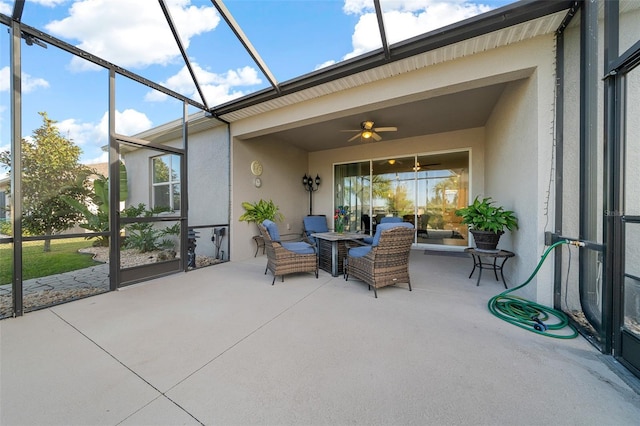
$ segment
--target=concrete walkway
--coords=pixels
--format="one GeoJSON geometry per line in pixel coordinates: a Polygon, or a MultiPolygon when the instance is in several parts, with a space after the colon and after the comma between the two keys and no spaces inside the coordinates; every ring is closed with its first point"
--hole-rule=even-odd
{"type": "MultiPolygon", "coordinates": [[[[109,290],[109,265],[105,263],[82,269],[55,275],[50,275],[43,277],[33,279],[25,280],[23,284],[23,295],[26,296],[33,293],[52,290],[65,290],[79,288],[97,288],[109,290]]],[[[6,294],[10,295],[12,290],[11,284],[8,284],[0,286],[0,295],[6,294]]]]}
{"type": "Polygon", "coordinates": [[[583,338],[560,340],[539,336],[499,320],[486,310],[487,300],[504,289],[487,273],[478,288],[468,277],[472,260],[414,252],[411,259],[412,293],[404,287],[381,289],[377,300],[362,282],[341,279],[322,272],[317,280],[310,273],[291,276],[271,287],[271,275],[264,276],[265,257],[223,264],[168,277],[0,321],[0,425],[250,425],[347,425],[450,425],[509,424],[637,425],[640,418],[640,396],[634,390],[635,382],[615,373],[609,362],[583,338]]]}

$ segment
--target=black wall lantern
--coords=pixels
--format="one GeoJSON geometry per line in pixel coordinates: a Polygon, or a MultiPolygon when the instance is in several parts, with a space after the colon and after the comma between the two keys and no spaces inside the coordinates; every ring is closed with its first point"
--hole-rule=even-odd
{"type": "Polygon", "coordinates": [[[311,176],[307,176],[305,172],[302,182],[304,187],[309,193],[309,215],[312,215],[312,193],[318,190],[321,180],[317,174],[315,180],[311,176]]]}

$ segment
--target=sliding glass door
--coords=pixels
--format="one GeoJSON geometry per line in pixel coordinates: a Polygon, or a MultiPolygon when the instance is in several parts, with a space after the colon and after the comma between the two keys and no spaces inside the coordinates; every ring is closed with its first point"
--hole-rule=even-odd
{"type": "Polygon", "coordinates": [[[460,151],[440,154],[418,156],[416,165],[417,195],[417,206],[416,217],[419,231],[417,235],[419,243],[455,246],[468,246],[468,233],[466,225],[461,224],[461,218],[455,215],[455,210],[467,206],[469,199],[469,151],[460,151]]]}
{"type": "Polygon", "coordinates": [[[467,206],[469,199],[469,151],[456,151],[453,152],[394,157],[335,165],[335,206],[349,206],[351,213],[348,230],[369,233],[374,233],[377,225],[391,216],[403,221],[413,223],[416,228],[416,244],[428,246],[467,246],[467,228],[454,213],[456,209],[467,206]]]}
{"type": "Polygon", "coordinates": [[[371,205],[371,192],[372,188],[370,170],[370,161],[360,162],[340,165],[335,167],[335,172],[334,209],[340,206],[348,206],[350,212],[345,230],[352,232],[360,231],[369,233],[371,221],[370,217],[371,205]]]}

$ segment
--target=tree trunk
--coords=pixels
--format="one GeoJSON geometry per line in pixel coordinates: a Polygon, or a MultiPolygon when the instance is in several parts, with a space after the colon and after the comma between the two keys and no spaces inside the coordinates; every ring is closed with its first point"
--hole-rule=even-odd
{"type": "MultiPolygon", "coordinates": [[[[43,251],[46,252],[50,252],[51,250],[51,240],[49,239],[45,239],[44,242],[44,247],[43,251]]],[[[46,235],[47,237],[51,235],[51,233],[45,233],[45,237],[46,235]]]]}

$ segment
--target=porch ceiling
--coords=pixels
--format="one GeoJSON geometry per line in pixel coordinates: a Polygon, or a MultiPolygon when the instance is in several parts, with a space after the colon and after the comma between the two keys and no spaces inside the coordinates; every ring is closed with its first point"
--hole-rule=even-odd
{"type": "Polygon", "coordinates": [[[309,152],[325,150],[370,143],[357,139],[351,142],[346,141],[358,132],[341,132],[345,129],[358,129],[361,122],[367,120],[374,121],[377,127],[396,126],[398,131],[381,133],[383,143],[412,137],[484,126],[507,83],[499,83],[491,85],[397,105],[349,114],[319,122],[246,139],[247,141],[259,142],[277,139],[309,152]]]}

